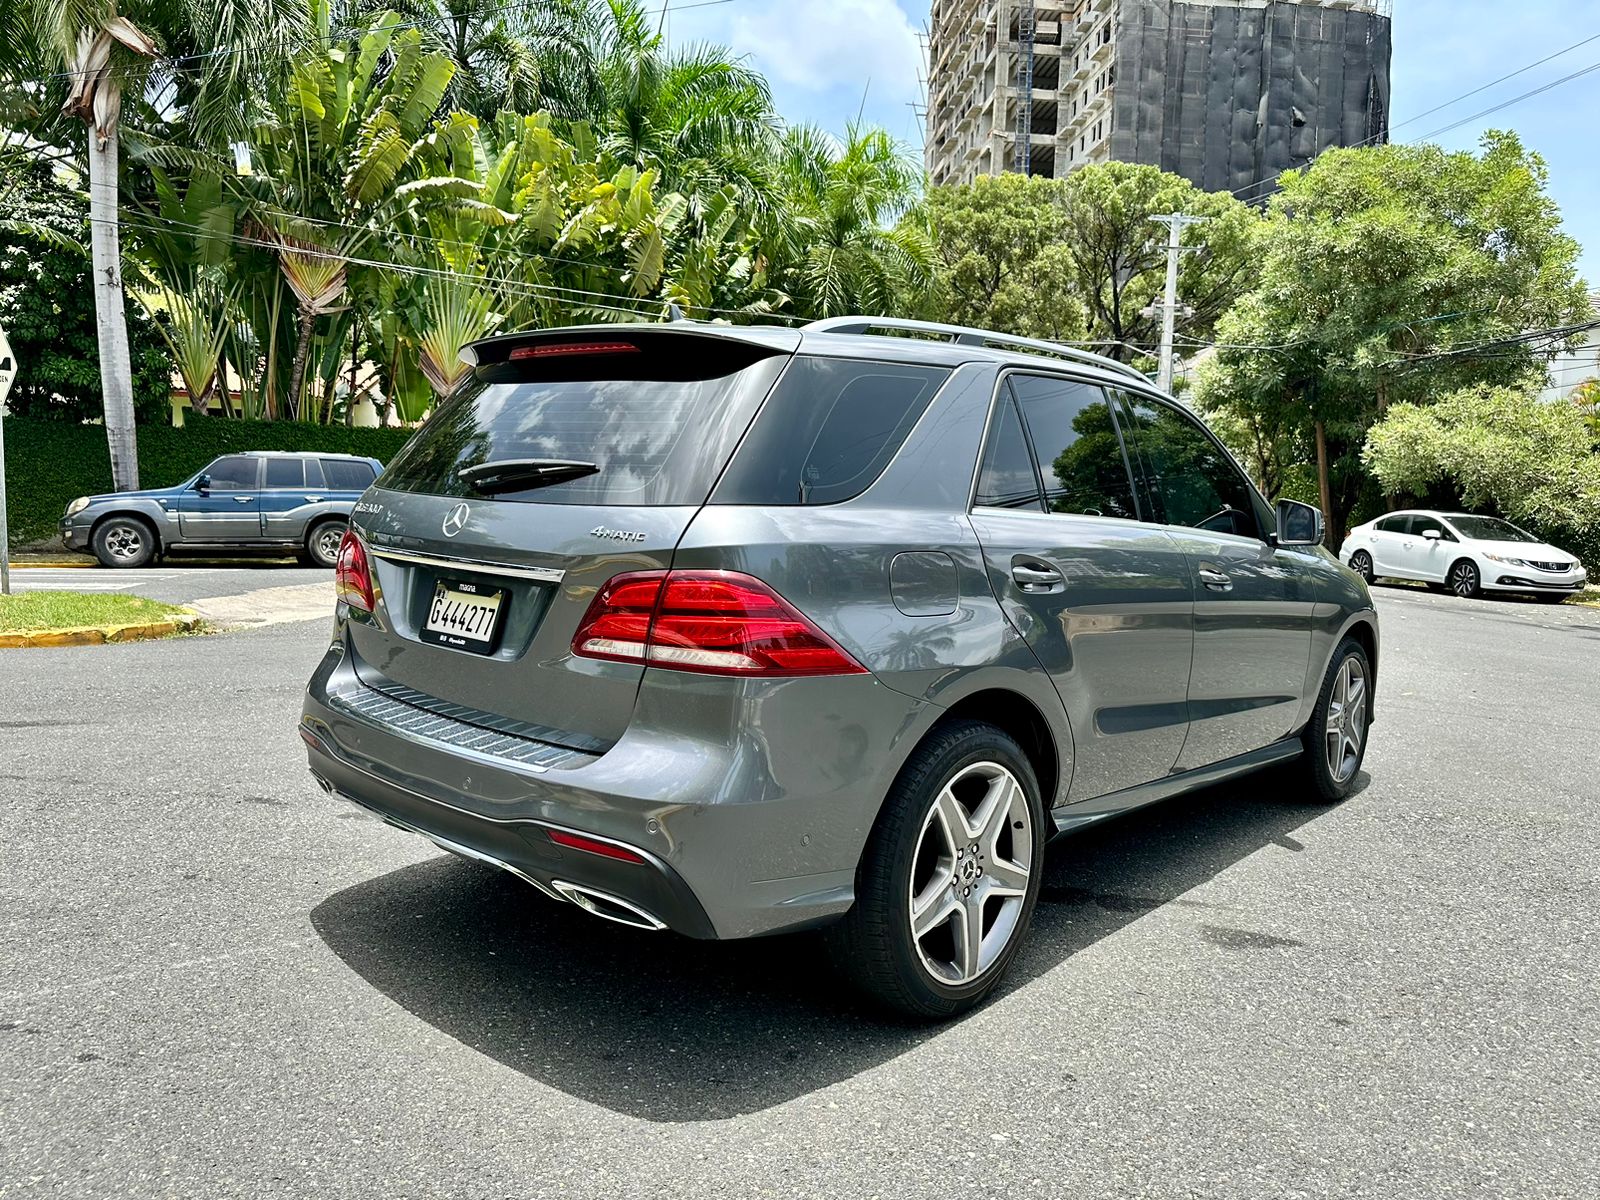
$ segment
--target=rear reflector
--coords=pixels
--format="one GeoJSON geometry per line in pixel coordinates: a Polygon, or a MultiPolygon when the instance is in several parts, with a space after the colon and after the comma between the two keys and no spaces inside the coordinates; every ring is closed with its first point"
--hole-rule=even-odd
{"type": "Polygon", "coordinates": [[[629,343],[612,342],[606,343],[597,342],[531,346],[513,349],[508,356],[510,361],[562,356],[628,353],[638,353],[638,347],[629,343]]]}
{"type": "Polygon", "coordinates": [[[656,667],[714,674],[765,677],[853,674],[866,670],[815,625],[762,581],[738,572],[676,571],[627,573],[615,577],[598,592],[573,638],[572,653],[585,657],[645,663],[656,667]]]}
{"type": "Polygon", "coordinates": [[[336,561],[335,583],[337,599],[350,607],[371,613],[375,608],[375,596],[369,561],[364,545],[353,529],[347,529],[342,539],[336,561]]]}
{"type": "Polygon", "coordinates": [[[547,829],[546,833],[550,841],[561,846],[594,854],[620,861],[644,865],[648,862],[642,855],[623,846],[578,834],[556,829],[547,829]]]}

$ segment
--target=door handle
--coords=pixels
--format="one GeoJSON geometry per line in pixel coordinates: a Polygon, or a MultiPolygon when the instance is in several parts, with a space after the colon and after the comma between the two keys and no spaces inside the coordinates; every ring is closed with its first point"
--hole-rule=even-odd
{"type": "Polygon", "coordinates": [[[320,502],[323,498],[319,495],[306,495],[304,498],[306,502],[313,503],[320,502]]]}
{"type": "Polygon", "coordinates": [[[254,496],[241,496],[237,495],[233,497],[236,502],[244,504],[250,503],[254,500],[254,496]]]}
{"type": "Polygon", "coordinates": [[[1021,560],[1015,560],[1011,569],[1012,579],[1023,592],[1037,593],[1056,591],[1064,587],[1064,578],[1059,570],[1046,564],[1021,560]]]}
{"type": "Polygon", "coordinates": [[[1198,570],[1198,574],[1201,581],[1208,589],[1219,591],[1230,591],[1232,586],[1231,578],[1225,573],[1209,565],[1201,565],[1198,570]]]}

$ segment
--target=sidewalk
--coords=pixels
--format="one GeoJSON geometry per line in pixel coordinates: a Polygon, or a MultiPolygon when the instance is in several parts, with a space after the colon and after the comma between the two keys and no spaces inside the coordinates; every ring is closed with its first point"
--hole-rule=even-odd
{"type": "Polygon", "coordinates": [[[335,608],[335,588],[331,579],[323,582],[262,588],[238,594],[197,599],[189,605],[212,625],[219,628],[252,628],[282,623],[331,618],[335,608]]]}

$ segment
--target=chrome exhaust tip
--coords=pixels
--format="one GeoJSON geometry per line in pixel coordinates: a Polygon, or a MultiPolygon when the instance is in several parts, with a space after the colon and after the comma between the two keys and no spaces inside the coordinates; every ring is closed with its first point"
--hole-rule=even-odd
{"type": "Polygon", "coordinates": [[[595,916],[635,928],[653,932],[667,928],[666,923],[640,907],[624,899],[596,889],[562,880],[552,880],[551,885],[562,897],[595,916]]]}

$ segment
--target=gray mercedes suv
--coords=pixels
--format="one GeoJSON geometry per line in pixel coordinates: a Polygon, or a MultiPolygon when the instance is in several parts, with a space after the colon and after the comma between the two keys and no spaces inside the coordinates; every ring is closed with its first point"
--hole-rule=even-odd
{"type": "Polygon", "coordinates": [[[491,338],[464,351],[475,373],[408,444],[357,505],[338,558],[335,636],[311,679],[299,729],[320,785],[455,853],[499,867],[599,918],[701,938],[735,938],[824,926],[842,970],[885,1004],[924,1018],[950,1017],[995,988],[1028,929],[1049,839],[1164,797],[1290,759],[1306,801],[1336,802],[1353,789],[1372,722],[1379,631],[1365,583],[1323,549],[1320,513],[1288,500],[1271,509],[1206,426],[1126,366],[1052,344],[917,322],[843,317],[792,330],[675,324],[575,328],[491,338]]]}

